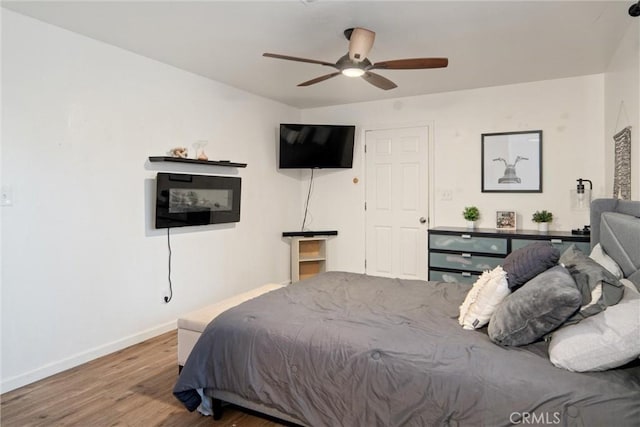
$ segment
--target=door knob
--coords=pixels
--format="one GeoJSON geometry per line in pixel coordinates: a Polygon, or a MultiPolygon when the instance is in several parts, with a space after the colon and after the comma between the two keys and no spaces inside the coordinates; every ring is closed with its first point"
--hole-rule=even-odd
{"type": "Polygon", "coordinates": [[[422,225],[423,224],[427,222],[427,219],[424,217],[420,217],[419,221],[422,225]]]}

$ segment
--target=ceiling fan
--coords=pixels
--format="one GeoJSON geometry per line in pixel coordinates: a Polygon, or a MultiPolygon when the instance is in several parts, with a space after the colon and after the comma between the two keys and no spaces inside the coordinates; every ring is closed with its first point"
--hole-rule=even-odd
{"type": "Polygon", "coordinates": [[[376,73],[371,72],[371,70],[382,69],[396,70],[441,68],[448,67],[448,58],[415,58],[384,61],[372,63],[367,57],[373,45],[376,33],[364,28],[357,27],[344,30],[345,37],[349,40],[349,51],[335,63],[271,53],[264,53],[263,56],[272,58],[317,64],[332,67],[339,70],[298,84],[297,86],[309,86],[326,80],[341,74],[351,77],[361,77],[372,85],[384,90],[388,90],[397,87],[394,82],[376,73]]]}

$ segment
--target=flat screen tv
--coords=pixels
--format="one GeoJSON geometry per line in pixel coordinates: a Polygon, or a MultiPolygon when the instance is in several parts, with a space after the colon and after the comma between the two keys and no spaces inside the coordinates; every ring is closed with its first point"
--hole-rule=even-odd
{"type": "Polygon", "coordinates": [[[353,161],[355,126],[351,125],[289,124],[281,124],[279,136],[279,169],[325,168],[351,168],[353,161]]]}
{"type": "Polygon", "coordinates": [[[241,178],[217,176],[164,173],[158,173],[156,179],[156,201],[155,224],[156,229],[224,223],[240,222],[241,178]]]}

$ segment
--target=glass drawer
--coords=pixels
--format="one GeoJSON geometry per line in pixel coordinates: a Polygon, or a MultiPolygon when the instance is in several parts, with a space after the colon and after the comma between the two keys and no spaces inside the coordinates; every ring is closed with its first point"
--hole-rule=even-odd
{"type": "Polygon", "coordinates": [[[477,255],[472,255],[468,253],[452,254],[432,252],[428,255],[430,260],[429,267],[435,267],[453,269],[465,271],[482,272],[487,270],[491,270],[497,266],[502,264],[504,258],[483,256],[477,255]]]}
{"type": "Polygon", "coordinates": [[[479,276],[476,274],[472,274],[467,272],[463,273],[455,272],[457,273],[431,270],[429,272],[429,281],[435,281],[451,283],[463,283],[472,284],[476,282],[479,276]]]}
{"type": "Polygon", "coordinates": [[[551,242],[554,247],[558,248],[561,254],[568,248],[573,244],[575,244],[577,248],[585,254],[589,255],[591,250],[589,242],[585,242],[565,241],[560,238],[551,238],[543,240],[512,239],[512,251],[519,249],[528,245],[532,243],[539,242],[551,242]]]}
{"type": "Polygon", "coordinates": [[[479,237],[464,233],[460,235],[448,235],[430,234],[429,239],[430,249],[436,249],[467,252],[474,252],[495,254],[506,255],[507,251],[507,239],[502,238],[479,237]]]}

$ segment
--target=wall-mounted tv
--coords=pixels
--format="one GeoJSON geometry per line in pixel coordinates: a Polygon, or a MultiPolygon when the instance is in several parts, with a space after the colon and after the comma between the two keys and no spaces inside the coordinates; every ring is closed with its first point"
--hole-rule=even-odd
{"type": "Polygon", "coordinates": [[[327,168],[351,168],[353,161],[355,126],[351,125],[289,124],[281,124],[279,136],[279,169],[327,168]]]}
{"type": "Polygon", "coordinates": [[[241,178],[217,176],[164,173],[158,173],[156,179],[156,201],[155,228],[168,228],[223,223],[240,222],[241,178]]]}

